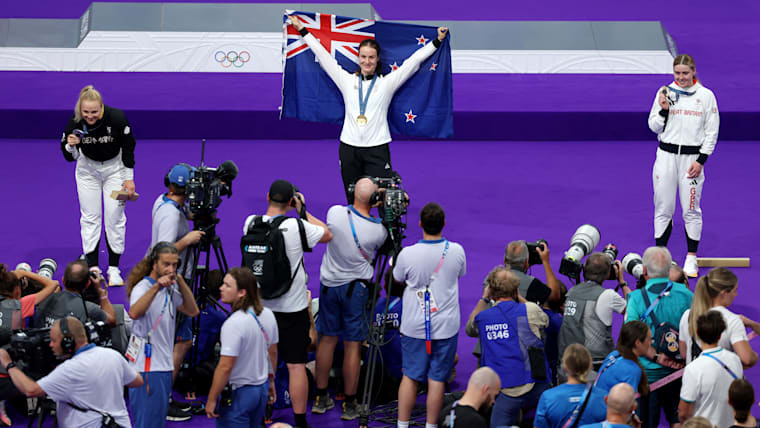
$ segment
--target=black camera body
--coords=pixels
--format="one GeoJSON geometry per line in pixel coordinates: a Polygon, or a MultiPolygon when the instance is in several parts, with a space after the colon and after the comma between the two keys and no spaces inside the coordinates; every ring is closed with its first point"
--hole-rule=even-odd
{"type": "Polygon", "coordinates": [[[609,275],[607,279],[612,280],[617,278],[617,271],[616,267],[615,262],[619,253],[617,247],[611,243],[606,245],[602,252],[610,261],[610,271],[609,275]]]}
{"type": "Polygon", "coordinates": [[[9,343],[5,347],[12,359],[24,364],[25,372],[31,377],[35,379],[39,379],[51,371],[56,366],[58,362],[49,345],[50,341],[50,327],[15,331],[11,334],[9,343]]]}
{"type": "Polygon", "coordinates": [[[231,195],[231,186],[216,176],[217,168],[201,167],[193,170],[189,179],[185,190],[188,203],[189,209],[194,215],[199,216],[209,215],[215,212],[222,201],[221,196],[227,195],[231,195]]]}
{"type": "Polygon", "coordinates": [[[540,239],[535,242],[525,242],[528,249],[529,258],[528,259],[529,266],[537,265],[538,264],[543,264],[539,254],[537,249],[540,245],[542,249],[545,252],[548,244],[547,240],[540,239]]]}

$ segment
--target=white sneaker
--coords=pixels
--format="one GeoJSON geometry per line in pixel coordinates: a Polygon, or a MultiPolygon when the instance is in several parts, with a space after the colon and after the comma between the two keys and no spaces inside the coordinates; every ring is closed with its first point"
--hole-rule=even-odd
{"type": "Polygon", "coordinates": [[[698,266],[697,259],[696,255],[687,255],[684,264],[684,270],[685,274],[689,277],[694,278],[698,276],[698,266]]]}
{"type": "Polygon", "coordinates": [[[118,267],[113,266],[109,266],[107,271],[108,279],[108,286],[124,286],[124,281],[122,277],[121,278],[121,273],[118,267]]]}

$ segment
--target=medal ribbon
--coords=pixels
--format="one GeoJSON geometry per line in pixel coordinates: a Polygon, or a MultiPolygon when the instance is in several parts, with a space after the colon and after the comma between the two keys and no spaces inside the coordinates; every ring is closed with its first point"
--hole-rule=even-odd
{"type": "Polygon", "coordinates": [[[430,300],[430,285],[435,280],[440,269],[441,268],[449,248],[449,241],[446,241],[442,255],[435,269],[425,290],[424,298],[425,306],[424,314],[425,320],[425,326],[426,348],[427,354],[431,355],[432,348],[431,335],[431,323],[430,300]]]}
{"type": "Polygon", "coordinates": [[[366,97],[363,96],[363,77],[360,73],[359,78],[359,97],[360,115],[362,116],[365,114],[368,101],[370,94],[371,93],[377,77],[377,74],[374,74],[373,78],[367,92],[366,97]]]}

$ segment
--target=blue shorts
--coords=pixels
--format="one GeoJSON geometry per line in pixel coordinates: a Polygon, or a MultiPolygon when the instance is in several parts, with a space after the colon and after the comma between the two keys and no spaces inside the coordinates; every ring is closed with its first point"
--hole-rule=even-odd
{"type": "Polygon", "coordinates": [[[182,314],[176,329],[175,339],[175,343],[179,342],[192,340],[192,318],[189,317],[182,314]]]}
{"type": "Polygon", "coordinates": [[[128,388],[129,396],[129,404],[133,422],[135,427],[145,428],[146,427],[165,427],[168,410],[169,399],[172,389],[172,371],[162,371],[160,372],[140,372],[144,380],[143,386],[136,388],[128,388]]]}
{"type": "Polygon", "coordinates": [[[216,421],[216,426],[221,428],[242,427],[260,427],[263,423],[267,401],[269,382],[267,381],[260,385],[246,385],[233,390],[231,398],[232,402],[231,406],[218,408],[217,413],[221,416],[216,421]]]}
{"type": "Polygon", "coordinates": [[[458,334],[448,339],[432,340],[431,347],[431,354],[427,355],[426,345],[426,341],[422,339],[411,338],[406,336],[401,336],[403,374],[413,380],[420,382],[425,382],[429,379],[440,382],[447,382],[451,375],[453,369],[457,347],[458,339],[458,334]]]}
{"type": "Polygon", "coordinates": [[[327,336],[342,336],[347,341],[363,341],[367,338],[369,318],[365,316],[365,308],[369,294],[366,285],[358,280],[351,283],[336,287],[321,286],[319,300],[319,310],[316,327],[318,333],[327,336]],[[352,289],[349,297],[349,289],[352,289]]]}

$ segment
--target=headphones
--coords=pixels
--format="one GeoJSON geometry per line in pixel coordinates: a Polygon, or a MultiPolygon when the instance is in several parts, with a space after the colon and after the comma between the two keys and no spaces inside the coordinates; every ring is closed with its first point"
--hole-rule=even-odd
{"type": "Polygon", "coordinates": [[[75,340],[68,327],[67,317],[61,318],[59,323],[62,335],[61,344],[61,348],[64,354],[71,356],[75,351],[75,340]]]}
{"type": "Polygon", "coordinates": [[[176,247],[172,243],[165,241],[161,241],[155,245],[152,249],[150,253],[150,262],[151,268],[157,260],[159,255],[160,250],[167,248],[174,248],[176,253],[176,247]]]}
{"type": "MultiPolygon", "coordinates": [[[[189,169],[191,176],[194,169],[195,168],[185,163],[179,163],[171,167],[170,169],[166,174],[164,178],[164,186],[168,188],[171,184],[169,176],[171,172],[174,168],[175,167],[179,165],[184,166],[189,169]]],[[[185,187],[183,186],[177,186],[180,187],[185,187]]]]}

